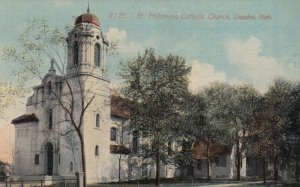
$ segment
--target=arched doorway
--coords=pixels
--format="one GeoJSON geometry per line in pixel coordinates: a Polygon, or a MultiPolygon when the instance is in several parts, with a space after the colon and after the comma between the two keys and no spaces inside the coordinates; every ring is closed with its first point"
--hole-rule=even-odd
{"type": "Polygon", "coordinates": [[[49,175],[53,175],[53,157],[54,149],[52,143],[48,142],[45,146],[45,154],[46,166],[45,170],[46,168],[46,174],[49,175]]]}

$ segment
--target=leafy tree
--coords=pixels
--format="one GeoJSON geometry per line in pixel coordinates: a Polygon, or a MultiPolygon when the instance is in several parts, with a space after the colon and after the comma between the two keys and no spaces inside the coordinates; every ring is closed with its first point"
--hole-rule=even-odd
{"type": "Polygon", "coordinates": [[[6,108],[10,107],[16,103],[18,98],[20,98],[24,97],[25,93],[25,92],[22,82],[18,81],[17,82],[16,84],[6,81],[0,79],[0,118],[4,118],[4,113],[6,108]]]}
{"type": "Polygon", "coordinates": [[[254,120],[253,115],[255,111],[257,105],[256,105],[259,101],[260,96],[256,89],[255,90],[252,86],[246,85],[241,85],[243,86],[238,86],[234,89],[236,89],[236,101],[237,103],[235,111],[236,113],[236,117],[233,124],[234,133],[233,136],[236,143],[236,157],[237,163],[236,167],[237,171],[237,180],[240,180],[240,172],[242,156],[242,151],[245,151],[247,143],[246,140],[247,140],[246,136],[247,132],[249,132],[250,125],[254,120]]]}
{"type": "Polygon", "coordinates": [[[299,105],[299,94],[294,86],[291,82],[281,79],[276,79],[265,94],[257,105],[254,117],[255,121],[251,125],[250,133],[249,135],[248,154],[254,157],[261,159],[263,162],[263,177],[265,183],[266,179],[265,164],[268,159],[274,163],[274,180],[276,181],[278,177],[278,168],[280,164],[284,164],[288,162],[292,159],[296,159],[299,142],[299,136],[297,132],[297,123],[299,110],[297,108],[299,105]]]}
{"type": "Polygon", "coordinates": [[[273,129],[267,124],[266,110],[268,106],[264,97],[260,97],[259,101],[260,102],[256,103],[256,108],[254,114],[254,119],[253,123],[250,124],[249,133],[247,137],[247,156],[261,161],[262,163],[263,179],[265,185],[266,183],[266,161],[269,159],[273,145],[274,142],[270,140],[270,136],[272,139],[272,131],[273,129]]]}
{"type": "Polygon", "coordinates": [[[298,86],[286,80],[282,79],[276,79],[273,84],[269,89],[265,96],[268,103],[268,123],[272,126],[274,131],[274,135],[278,137],[275,139],[276,147],[272,151],[272,155],[270,158],[274,164],[274,179],[277,180],[278,176],[278,165],[289,163],[292,159],[296,160],[296,164],[298,169],[298,172],[296,167],[296,178],[299,173],[299,167],[297,164],[297,158],[299,158],[299,146],[300,140],[298,128],[299,128],[299,83],[298,86]]]}
{"type": "Polygon", "coordinates": [[[289,145],[287,138],[286,129],[289,125],[289,121],[287,112],[290,107],[290,94],[292,89],[292,85],[290,82],[280,79],[276,79],[273,85],[270,86],[269,89],[265,95],[265,98],[267,106],[266,110],[267,124],[270,130],[270,133],[268,137],[271,142],[269,159],[274,162],[274,180],[277,181],[278,169],[278,165],[283,162],[285,162],[284,158],[285,153],[284,149],[289,145]]]}
{"type": "MultiPolygon", "coordinates": [[[[214,97],[216,96],[214,92],[218,90],[219,89],[215,90],[217,88],[213,86],[212,87],[206,88],[202,91],[198,97],[201,96],[198,100],[199,105],[200,104],[199,108],[203,108],[204,109],[204,113],[205,119],[202,123],[202,124],[198,122],[198,128],[194,126],[195,137],[199,140],[206,146],[207,168],[207,181],[211,180],[210,179],[211,156],[211,153],[214,145],[228,146],[227,145],[231,143],[228,140],[229,132],[227,127],[226,124],[219,123],[219,121],[213,118],[214,114],[213,115],[214,107],[214,102],[217,101],[214,97]],[[199,100],[201,97],[204,102],[204,107],[201,107],[201,100],[200,103],[199,104],[199,100]]],[[[201,118],[198,119],[201,120],[201,118]]]]}
{"type": "Polygon", "coordinates": [[[168,157],[166,149],[166,143],[172,136],[172,134],[178,125],[177,123],[181,114],[183,104],[188,91],[188,80],[187,76],[190,70],[185,64],[185,60],[182,58],[171,54],[164,57],[156,55],[153,49],[147,49],[143,55],[140,55],[124,64],[120,74],[124,81],[124,85],[121,92],[128,98],[136,103],[132,115],[130,122],[134,130],[136,130],[142,135],[147,138],[148,149],[144,149],[144,156],[153,158],[156,162],[156,185],[159,185],[160,167],[160,162],[168,157]]]}
{"type": "Polygon", "coordinates": [[[174,164],[178,167],[182,169],[187,169],[187,174],[193,177],[194,177],[194,166],[193,166],[195,163],[196,162],[194,158],[194,146],[195,138],[190,134],[188,134],[188,130],[186,128],[183,132],[181,129],[181,137],[179,137],[181,140],[182,147],[180,151],[178,151],[174,152],[174,159],[175,163],[174,164]]]}
{"type": "Polygon", "coordinates": [[[252,87],[247,85],[237,86],[232,86],[228,84],[222,83],[214,83],[210,88],[205,89],[205,100],[208,104],[207,109],[207,117],[210,123],[214,124],[211,128],[212,135],[216,134],[224,129],[228,129],[223,131],[223,137],[222,137],[227,144],[235,144],[236,152],[235,151],[236,161],[236,174],[237,180],[240,180],[240,172],[242,153],[245,137],[249,124],[253,120],[252,115],[255,107],[254,103],[256,102],[258,95],[257,91],[252,87]]]}
{"type": "MultiPolygon", "coordinates": [[[[224,140],[226,136],[227,129],[224,124],[217,123],[217,121],[212,119],[210,115],[212,102],[215,101],[212,97],[213,97],[212,91],[214,87],[205,88],[205,89],[196,95],[191,95],[187,103],[185,121],[186,126],[181,126],[184,127],[180,130],[184,133],[183,137],[190,137],[190,142],[196,143],[197,141],[205,145],[206,149],[207,167],[207,181],[211,180],[210,179],[211,157],[212,146],[218,144],[220,145],[225,142],[224,140]]],[[[194,153],[193,148],[194,147],[192,144],[190,151],[186,150],[182,151],[178,160],[182,164],[184,164],[188,166],[192,165],[194,161],[193,156],[194,153]],[[183,159],[186,162],[182,162],[183,159]]]]}
{"type": "Polygon", "coordinates": [[[0,181],[4,181],[5,180],[7,176],[6,177],[7,173],[7,166],[9,166],[5,163],[1,161],[0,162],[0,181]]]}
{"type": "Polygon", "coordinates": [[[300,168],[299,164],[300,156],[300,124],[300,113],[299,115],[300,107],[300,84],[298,81],[298,83],[292,90],[290,94],[290,104],[288,112],[288,115],[290,124],[288,129],[287,130],[287,137],[289,137],[289,145],[287,151],[289,151],[289,154],[284,154],[286,155],[290,155],[292,159],[294,159],[296,163],[295,180],[299,182],[300,168]]]}
{"type": "Polygon", "coordinates": [[[186,118],[185,120],[187,125],[183,127],[181,131],[185,133],[184,137],[192,137],[194,142],[199,141],[206,146],[207,168],[207,182],[210,178],[210,162],[213,150],[217,146],[227,146],[235,144],[236,150],[235,154],[236,156],[236,174],[238,181],[240,177],[240,169],[242,153],[245,148],[246,133],[249,129],[249,124],[253,122],[253,113],[256,105],[255,104],[259,99],[257,91],[253,87],[246,85],[238,86],[234,86],[224,83],[215,83],[196,94],[198,95],[191,96],[187,105],[186,113],[186,118]]]}

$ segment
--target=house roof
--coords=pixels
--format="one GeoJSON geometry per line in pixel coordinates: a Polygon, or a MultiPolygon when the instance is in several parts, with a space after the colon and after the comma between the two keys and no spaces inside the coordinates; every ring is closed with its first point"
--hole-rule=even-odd
{"type": "MultiPolygon", "coordinates": [[[[231,148],[230,146],[218,145],[211,145],[209,149],[209,157],[217,157],[225,155],[231,154],[231,148]]],[[[206,145],[199,141],[196,141],[194,144],[193,151],[193,155],[194,159],[198,159],[196,160],[203,159],[207,159],[207,149],[206,145]]]]}
{"type": "Polygon", "coordinates": [[[130,100],[123,98],[119,96],[112,96],[111,99],[111,115],[117,117],[128,119],[129,118],[131,114],[132,102],[130,100]]]}
{"type": "Polygon", "coordinates": [[[34,113],[30,114],[25,114],[16,118],[11,121],[12,124],[17,124],[29,122],[39,122],[39,120],[34,113]]]}
{"type": "Polygon", "coordinates": [[[126,154],[126,155],[130,153],[130,150],[126,147],[122,145],[110,145],[110,153],[117,154],[126,154]]]}

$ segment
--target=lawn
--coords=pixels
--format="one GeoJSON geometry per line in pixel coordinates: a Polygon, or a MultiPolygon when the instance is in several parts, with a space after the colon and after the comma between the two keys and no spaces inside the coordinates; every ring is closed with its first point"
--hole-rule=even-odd
{"type": "MultiPolygon", "coordinates": [[[[276,184],[273,182],[268,182],[267,185],[263,185],[262,181],[250,182],[223,182],[217,181],[219,182],[203,183],[176,183],[163,183],[159,186],[162,187],[261,187],[265,186],[272,187],[300,187],[300,184],[286,184],[280,183],[276,184]]],[[[152,187],[156,185],[152,184],[145,184],[134,183],[130,184],[99,184],[91,185],[88,187],[152,187]]]]}

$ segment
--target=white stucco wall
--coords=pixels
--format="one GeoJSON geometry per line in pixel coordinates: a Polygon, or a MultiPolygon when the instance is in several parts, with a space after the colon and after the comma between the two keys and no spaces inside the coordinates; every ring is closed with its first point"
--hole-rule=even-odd
{"type": "Polygon", "coordinates": [[[31,142],[32,134],[33,127],[35,124],[29,122],[29,123],[18,124],[15,129],[16,130],[15,143],[14,167],[14,173],[18,175],[26,174],[31,175],[29,174],[34,174],[34,171],[31,166],[32,166],[33,162],[31,158],[32,154],[31,142]]]}

